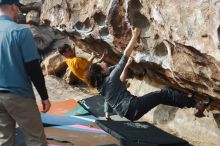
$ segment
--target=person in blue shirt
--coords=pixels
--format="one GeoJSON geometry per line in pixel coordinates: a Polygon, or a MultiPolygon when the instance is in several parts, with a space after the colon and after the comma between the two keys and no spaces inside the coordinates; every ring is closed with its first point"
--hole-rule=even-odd
{"type": "Polygon", "coordinates": [[[140,29],[136,28],[132,28],[132,37],[129,43],[125,49],[121,58],[119,62],[111,72],[105,64],[99,63],[92,64],[86,73],[86,78],[87,82],[91,87],[95,87],[104,98],[107,103],[116,113],[122,117],[126,117],[128,119],[132,121],[138,120],[140,118],[146,113],[156,106],[160,104],[170,105],[181,108],[186,107],[190,108],[195,107],[198,111],[195,116],[201,117],[205,108],[207,104],[206,102],[196,101],[192,98],[187,98],[188,94],[186,94],[170,88],[165,88],[154,92],[148,93],[140,97],[135,97],[137,96],[131,94],[126,88],[123,82],[124,82],[127,77],[128,70],[130,65],[132,61],[131,57],[130,57],[136,43],[136,41],[140,33],[140,29]]]}
{"type": "Polygon", "coordinates": [[[0,146],[15,146],[15,134],[16,122],[20,128],[25,136],[26,144],[29,146],[47,146],[46,138],[44,132],[43,125],[41,121],[40,114],[36,102],[34,93],[32,87],[32,83],[33,83],[39,94],[42,100],[43,112],[47,112],[50,108],[51,104],[48,98],[48,94],[46,89],[45,82],[40,65],[39,60],[39,56],[32,33],[29,29],[25,27],[14,22],[18,16],[19,12],[19,7],[20,5],[19,0],[0,0],[0,69],[0,146]]]}

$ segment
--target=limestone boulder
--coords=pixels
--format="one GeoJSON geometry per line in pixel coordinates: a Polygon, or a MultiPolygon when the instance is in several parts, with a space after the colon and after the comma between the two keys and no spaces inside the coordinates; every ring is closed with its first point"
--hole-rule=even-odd
{"type": "Polygon", "coordinates": [[[40,21],[39,12],[35,11],[36,10],[31,10],[31,11],[27,13],[26,19],[26,23],[35,25],[39,25],[40,21]]]}
{"type": "Polygon", "coordinates": [[[123,51],[131,37],[130,27],[135,26],[141,28],[142,32],[134,54],[135,60],[139,60],[138,64],[133,64],[133,70],[139,73],[145,71],[147,76],[160,84],[174,87],[184,91],[197,93],[201,99],[209,96],[215,101],[213,107],[217,109],[220,99],[220,94],[219,89],[220,85],[219,74],[220,48],[219,50],[220,16],[219,9],[220,5],[218,0],[205,1],[175,1],[171,0],[163,1],[161,0],[157,1],[151,0],[147,1],[137,0],[109,0],[103,1],[97,0],[85,1],[87,0],[71,1],[54,0],[52,4],[50,0],[45,0],[42,6],[41,20],[49,22],[51,26],[62,32],[69,36],[75,43],[78,47],[89,52],[94,51],[100,54],[107,50],[108,54],[104,60],[112,64],[117,63],[123,51]]]}
{"type": "Polygon", "coordinates": [[[43,73],[46,75],[55,75],[65,70],[67,67],[65,60],[66,59],[57,52],[53,54],[52,54],[45,59],[43,61],[41,64],[42,70],[43,68],[43,73]]]}
{"type": "Polygon", "coordinates": [[[55,34],[51,28],[47,26],[41,26],[37,27],[33,25],[28,25],[28,26],[31,30],[33,34],[34,38],[36,42],[37,48],[42,51],[47,49],[51,44],[55,38],[55,34]]]}
{"type": "MultiPolygon", "coordinates": [[[[103,60],[110,64],[116,64],[119,60],[123,52],[131,37],[130,27],[135,26],[141,28],[141,34],[134,51],[133,56],[136,62],[132,64],[132,70],[138,75],[145,72],[144,80],[134,80],[129,88],[132,93],[136,95],[142,95],[148,92],[153,91],[163,86],[169,86],[187,92],[191,92],[195,93],[197,99],[203,99],[208,97],[212,99],[210,111],[206,113],[206,117],[199,119],[194,118],[192,109],[179,109],[160,106],[148,114],[143,119],[150,119],[155,123],[163,124],[190,141],[195,145],[219,145],[219,127],[220,95],[220,0],[202,0],[198,1],[188,0],[115,0],[70,0],[66,1],[60,0],[33,0],[33,3],[27,3],[22,12],[27,13],[32,10],[37,10],[40,14],[40,24],[39,28],[47,26],[52,29],[48,35],[43,30],[43,34],[35,38],[39,48],[44,49],[54,44],[59,45],[58,40],[55,36],[58,34],[69,38],[76,48],[88,53],[94,52],[100,56],[105,52],[108,53],[103,60]],[[149,84],[155,87],[146,86],[149,84]],[[194,136],[189,133],[196,133],[194,136]]],[[[56,57],[50,61],[56,60],[56,57]]],[[[60,65],[51,65],[55,67],[60,65]]],[[[48,70],[52,70],[48,66],[48,70]]],[[[61,63],[63,61],[58,59],[61,63]]]]}

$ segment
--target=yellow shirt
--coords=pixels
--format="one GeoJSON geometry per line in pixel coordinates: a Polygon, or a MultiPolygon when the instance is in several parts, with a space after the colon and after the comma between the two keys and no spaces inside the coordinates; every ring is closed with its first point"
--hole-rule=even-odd
{"type": "Polygon", "coordinates": [[[66,59],[66,63],[74,75],[78,78],[83,81],[85,81],[85,79],[84,75],[87,69],[91,64],[92,63],[87,60],[81,57],[74,57],[70,59],[68,58],[66,59]]]}

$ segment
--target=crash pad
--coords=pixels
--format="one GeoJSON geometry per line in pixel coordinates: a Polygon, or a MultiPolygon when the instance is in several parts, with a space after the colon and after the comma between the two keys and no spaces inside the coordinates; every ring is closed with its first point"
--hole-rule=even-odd
{"type": "Polygon", "coordinates": [[[67,130],[80,131],[81,132],[96,133],[104,133],[102,134],[107,133],[101,129],[95,128],[96,127],[92,127],[89,125],[81,125],[77,124],[75,125],[71,125],[57,126],[52,126],[54,127],[67,130]]]}
{"type": "Polygon", "coordinates": [[[162,130],[147,122],[140,122],[120,121],[112,121],[100,120],[96,120],[97,125],[99,126],[105,131],[113,136],[120,141],[121,145],[126,146],[184,146],[188,145],[188,142],[182,139],[168,133],[162,130]]]}
{"type": "MultiPolygon", "coordinates": [[[[20,129],[21,128],[16,128],[16,146],[27,146],[25,141],[24,136],[20,129]]],[[[57,145],[48,143],[48,146],[66,146],[62,144],[63,145],[57,145]]]]}
{"type": "MultiPolygon", "coordinates": [[[[48,114],[64,116],[65,115],[74,115],[72,116],[79,115],[83,115],[88,114],[88,110],[87,112],[82,106],[78,104],[76,100],[72,99],[68,99],[70,100],[61,101],[51,102],[51,107],[49,111],[47,112],[48,114]]],[[[39,110],[42,111],[42,106],[41,107],[40,105],[39,110]]]]}
{"type": "Polygon", "coordinates": [[[92,123],[94,123],[96,118],[93,116],[92,115],[88,116],[63,116],[53,115],[49,114],[41,113],[41,118],[44,125],[49,126],[56,126],[71,125],[78,124],[82,125],[86,125],[92,123]]]}
{"type": "Polygon", "coordinates": [[[54,127],[46,127],[45,130],[46,135],[47,139],[50,144],[59,145],[68,145],[87,146],[105,146],[109,145],[114,146],[119,146],[119,144],[117,140],[110,135],[106,133],[90,133],[78,131],[62,129],[54,127]]]}
{"type": "Polygon", "coordinates": [[[21,128],[16,128],[16,132],[15,130],[16,134],[15,133],[16,137],[16,146],[26,146],[26,145],[23,133],[22,132],[20,129],[21,128]]]}
{"type": "MultiPolygon", "coordinates": [[[[103,117],[105,116],[104,109],[104,97],[100,95],[95,95],[97,96],[94,96],[80,100],[78,102],[80,105],[90,113],[96,117],[103,117]]],[[[115,115],[115,112],[113,112],[113,115],[115,115]]]]}

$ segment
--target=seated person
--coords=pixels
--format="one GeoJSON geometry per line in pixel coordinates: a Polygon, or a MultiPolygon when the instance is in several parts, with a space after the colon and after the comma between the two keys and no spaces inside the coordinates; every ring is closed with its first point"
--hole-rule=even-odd
{"type": "Polygon", "coordinates": [[[133,50],[138,37],[141,31],[137,28],[132,28],[132,37],[123,54],[119,62],[113,70],[111,71],[104,65],[101,63],[95,63],[90,66],[86,73],[86,80],[88,84],[92,87],[96,88],[99,92],[105,99],[108,105],[119,115],[133,121],[137,120],[142,117],[142,116],[153,108],[160,104],[168,105],[177,107],[181,108],[186,107],[191,108],[195,108],[198,110],[195,115],[199,117],[202,115],[207,105],[206,103],[201,101],[197,102],[192,98],[188,98],[186,94],[170,88],[166,88],[159,91],[148,93],[140,97],[133,95],[128,91],[123,83],[127,77],[128,69],[132,61],[130,57],[133,50]]]}

